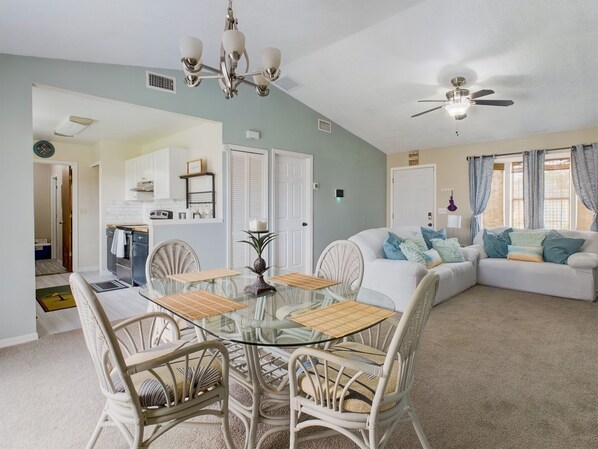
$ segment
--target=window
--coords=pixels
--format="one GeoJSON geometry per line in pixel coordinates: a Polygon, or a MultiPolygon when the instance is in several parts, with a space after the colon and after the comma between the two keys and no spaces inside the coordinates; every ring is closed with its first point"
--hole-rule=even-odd
{"type": "MultiPolygon", "coordinates": [[[[544,219],[545,228],[589,230],[593,215],[581,202],[576,196],[571,180],[570,157],[554,157],[545,161],[544,219]]],[[[487,207],[483,214],[483,227],[489,227],[510,226],[516,228],[524,228],[523,181],[523,165],[521,160],[494,164],[491,194],[487,207]]]]}

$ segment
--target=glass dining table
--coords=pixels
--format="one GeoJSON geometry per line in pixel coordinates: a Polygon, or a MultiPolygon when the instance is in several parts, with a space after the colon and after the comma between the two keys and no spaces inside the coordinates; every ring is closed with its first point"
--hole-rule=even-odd
{"type": "Polygon", "coordinates": [[[246,430],[245,449],[259,448],[265,439],[274,432],[288,430],[289,418],[283,409],[289,405],[288,380],[288,360],[293,348],[301,346],[321,345],[339,338],[302,325],[291,319],[295,316],[327,307],[345,301],[357,301],[394,311],[394,302],[388,297],[378,292],[361,287],[357,288],[341,283],[321,288],[310,289],[276,283],[270,279],[288,273],[271,267],[263,278],[277,289],[256,297],[245,293],[244,289],[255,281],[256,275],[245,268],[233,269],[237,274],[194,282],[184,282],[170,278],[149,280],[140,290],[141,295],[191,325],[200,340],[215,338],[221,340],[228,347],[230,364],[230,376],[250,394],[241,394],[236,398],[231,389],[230,408],[244,423],[246,430]],[[175,307],[169,307],[164,298],[190,292],[208,292],[230,300],[241,308],[209,317],[193,319],[175,307]],[[269,424],[268,430],[256,441],[257,423],[269,424]]]}

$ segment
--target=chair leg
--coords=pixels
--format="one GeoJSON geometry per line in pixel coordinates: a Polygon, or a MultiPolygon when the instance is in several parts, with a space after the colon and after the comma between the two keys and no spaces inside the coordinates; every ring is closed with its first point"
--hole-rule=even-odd
{"type": "Polygon", "coordinates": [[[96,426],[86,446],[86,449],[92,449],[95,445],[100,434],[104,426],[104,424],[108,419],[108,415],[104,409],[100,418],[98,421],[96,426]]]}
{"type": "Polygon", "coordinates": [[[235,445],[234,445],[230,431],[229,422],[228,401],[226,398],[223,402],[222,410],[223,414],[222,419],[222,430],[225,442],[227,449],[235,449],[235,445]]]}
{"type": "Polygon", "coordinates": [[[298,412],[291,407],[290,414],[290,423],[289,430],[290,428],[289,445],[289,449],[296,449],[297,443],[297,439],[298,433],[296,429],[298,412]]]}
{"type": "Polygon", "coordinates": [[[411,403],[409,403],[408,410],[408,414],[410,418],[415,431],[419,439],[421,445],[423,449],[432,449],[426,437],[420,422],[411,403]]]}

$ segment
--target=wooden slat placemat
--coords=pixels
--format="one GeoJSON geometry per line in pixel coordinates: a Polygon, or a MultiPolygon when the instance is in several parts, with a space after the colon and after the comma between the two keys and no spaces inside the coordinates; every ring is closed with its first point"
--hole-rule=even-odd
{"type": "Polygon", "coordinates": [[[310,311],[290,318],[293,321],[336,338],[340,338],[360,331],[376,324],[393,315],[394,311],[354,301],[347,300],[324,308],[310,311]]]}
{"type": "Polygon", "coordinates": [[[309,290],[316,290],[341,283],[339,281],[331,280],[298,273],[291,273],[288,274],[276,276],[269,278],[269,281],[309,290]]]}
{"type": "Polygon", "coordinates": [[[224,313],[248,307],[246,305],[206,291],[199,290],[197,291],[192,291],[180,294],[171,295],[156,299],[154,301],[169,310],[189,320],[195,320],[223,314],[224,313]]]}
{"type": "Polygon", "coordinates": [[[166,277],[182,282],[196,282],[217,279],[217,278],[234,276],[240,274],[237,272],[232,270],[220,268],[215,269],[207,270],[178,274],[168,275],[166,277]]]}

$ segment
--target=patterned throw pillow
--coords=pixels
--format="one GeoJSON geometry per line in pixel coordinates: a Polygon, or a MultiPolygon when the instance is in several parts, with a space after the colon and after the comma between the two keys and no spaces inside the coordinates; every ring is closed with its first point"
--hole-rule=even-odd
{"type": "Polygon", "coordinates": [[[444,263],[456,263],[465,261],[458,239],[454,238],[446,240],[438,239],[433,239],[431,240],[433,247],[439,254],[441,258],[444,263]]]}
{"type": "Polygon", "coordinates": [[[395,234],[389,231],[388,236],[383,245],[383,250],[387,259],[396,260],[408,260],[405,256],[401,251],[399,246],[403,241],[395,234]]]}
{"type": "Polygon", "coordinates": [[[520,246],[537,247],[541,246],[548,233],[548,230],[530,230],[528,231],[518,231],[510,232],[509,235],[512,245],[516,246],[520,246]]]}
{"type": "Polygon", "coordinates": [[[433,246],[431,240],[434,239],[440,239],[444,240],[447,238],[446,231],[444,228],[437,231],[429,228],[421,227],[421,233],[424,240],[427,246],[427,249],[431,249],[433,246]]]}
{"type": "Polygon", "coordinates": [[[497,235],[490,231],[484,229],[483,234],[483,242],[484,250],[487,254],[489,258],[506,258],[508,253],[508,245],[512,244],[509,236],[513,229],[509,228],[497,235]]]}
{"type": "Polygon", "coordinates": [[[422,235],[421,234],[417,234],[417,235],[410,237],[409,237],[404,240],[408,240],[411,241],[416,244],[416,246],[421,250],[419,251],[423,252],[429,249],[422,235]]]}
{"type": "Polygon", "coordinates": [[[519,246],[509,245],[507,259],[512,260],[526,261],[533,262],[543,262],[542,253],[543,255],[543,247],[541,246],[533,247],[535,246],[519,246]]]}
{"type": "Polygon", "coordinates": [[[406,256],[407,260],[425,265],[426,265],[426,261],[424,255],[422,251],[414,241],[410,239],[405,239],[400,245],[400,249],[405,256],[406,256]]]}
{"type": "Polygon", "coordinates": [[[426,263],[426,267],[429,269],[434,267],[443,263],[443,261],[440,255],[437,250],[433,249],[430,249],[424,252],[424,256],[426,263]]]}

